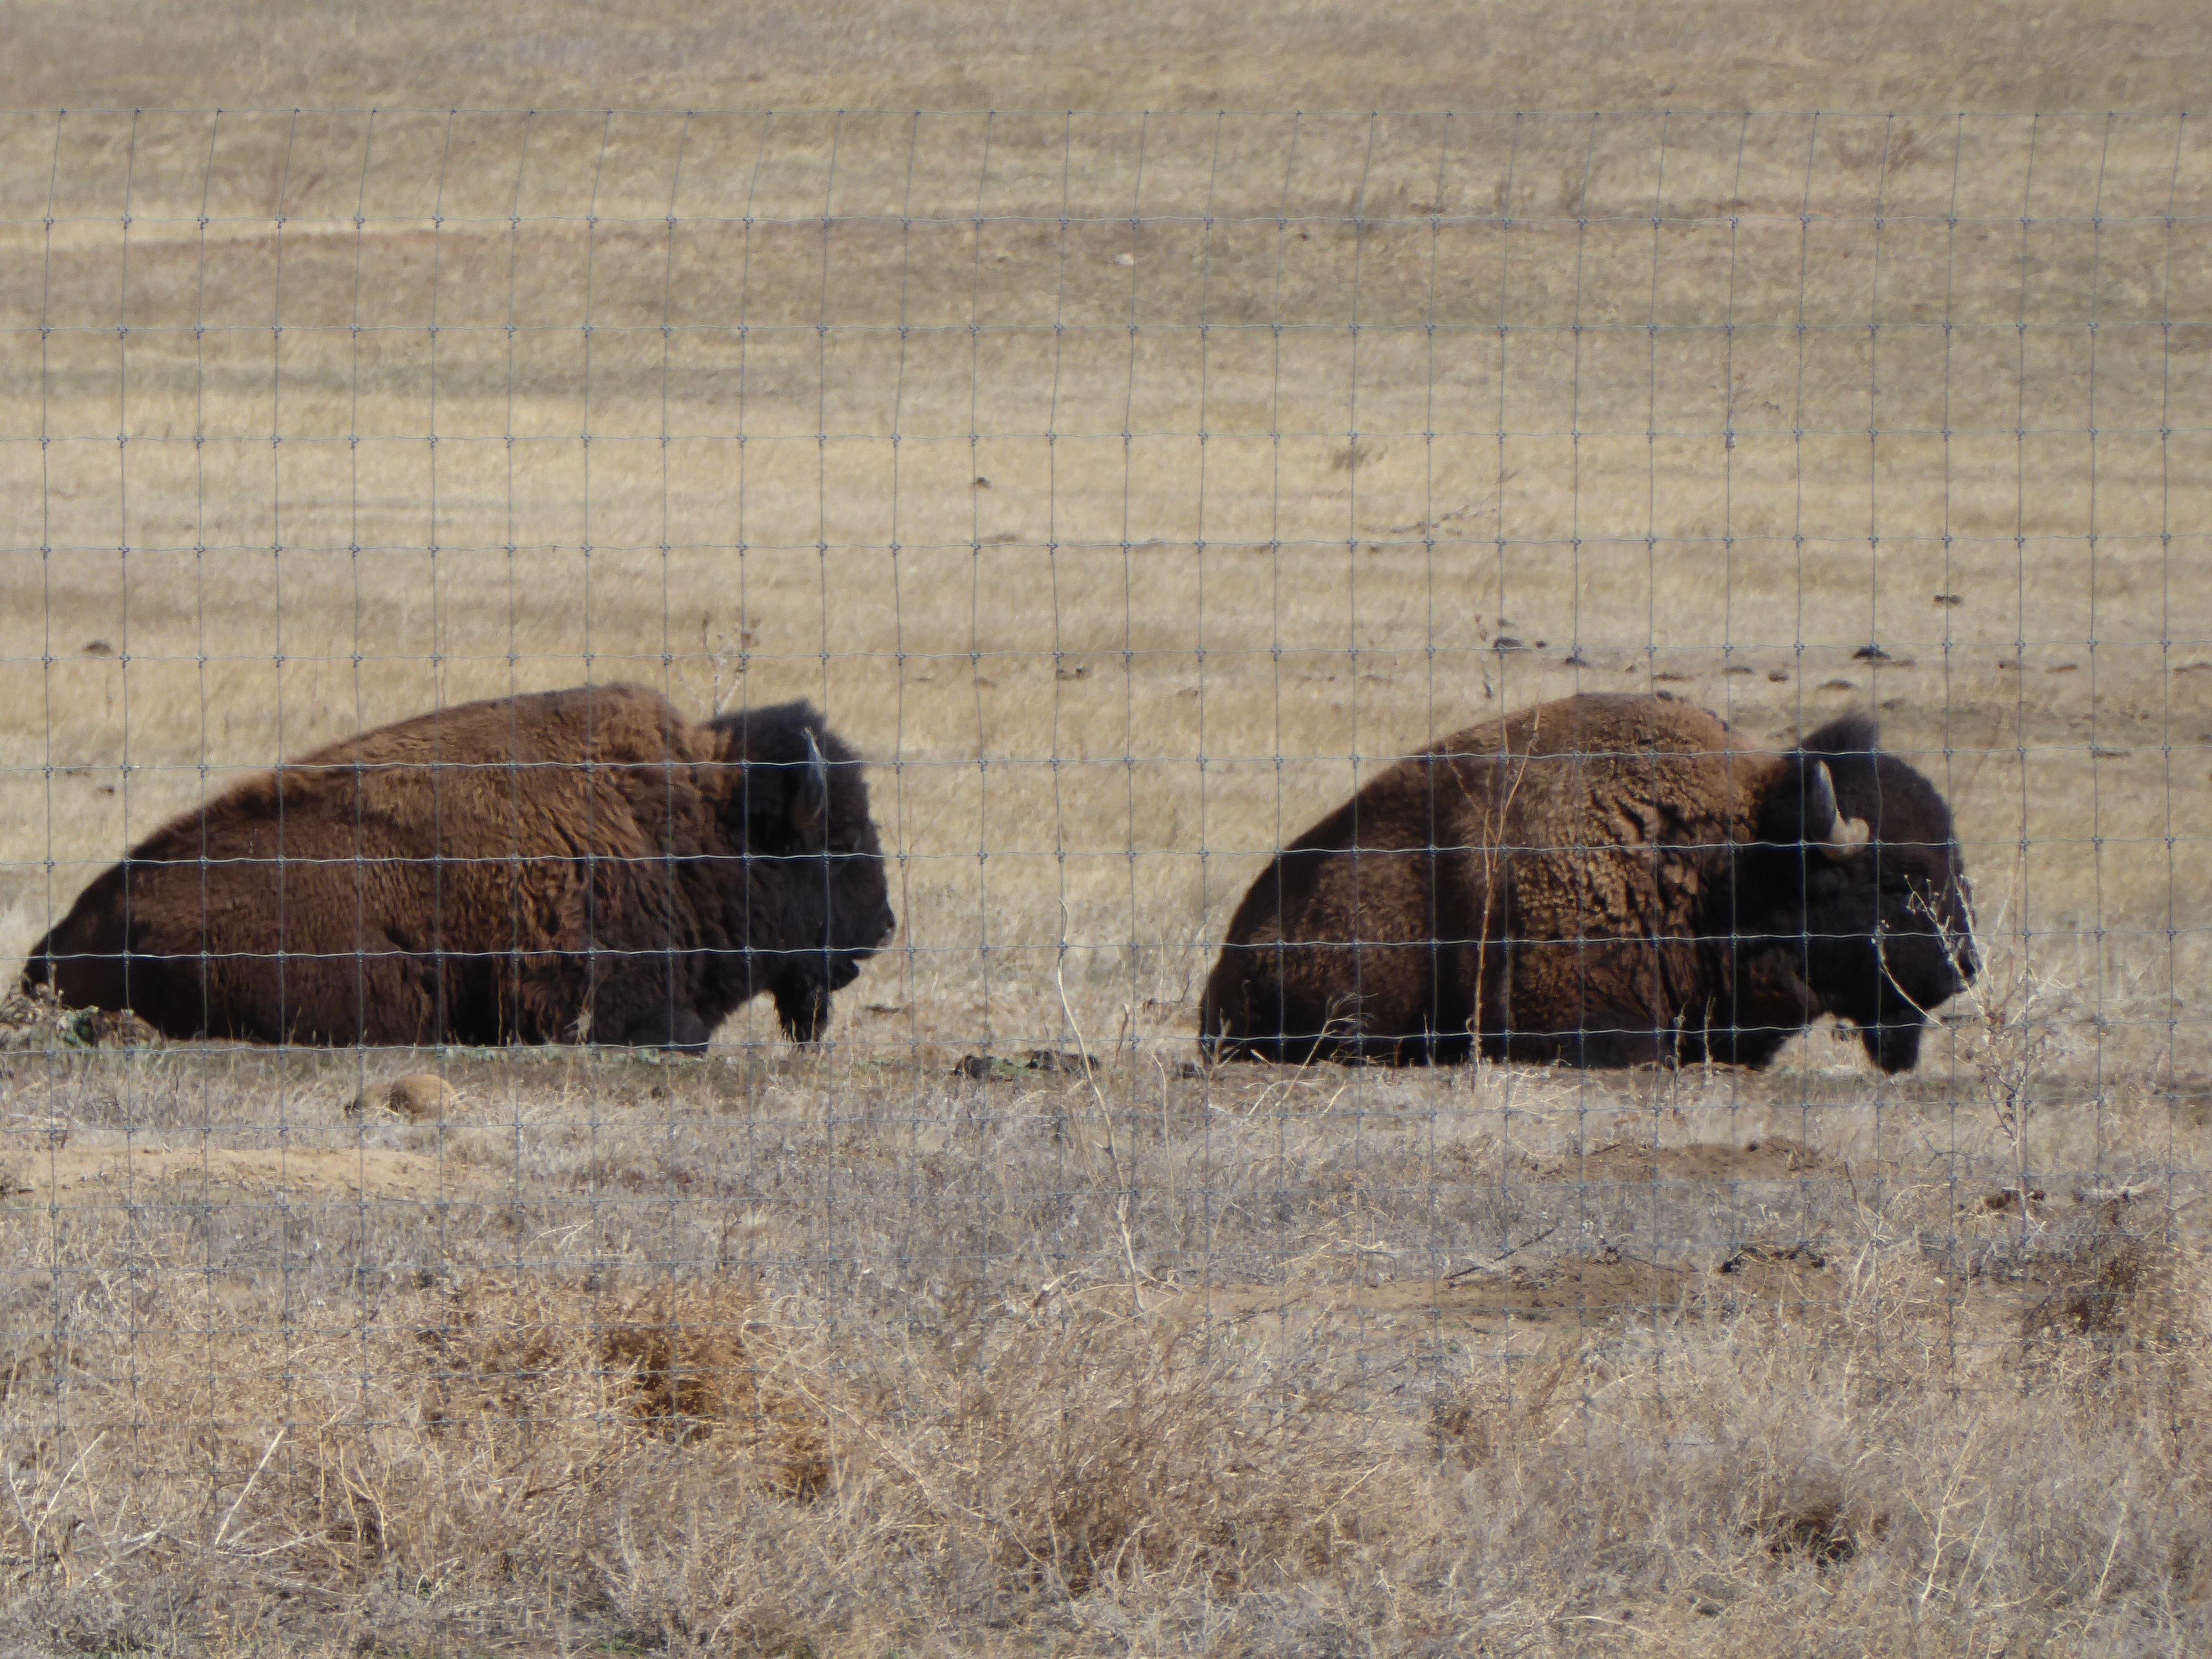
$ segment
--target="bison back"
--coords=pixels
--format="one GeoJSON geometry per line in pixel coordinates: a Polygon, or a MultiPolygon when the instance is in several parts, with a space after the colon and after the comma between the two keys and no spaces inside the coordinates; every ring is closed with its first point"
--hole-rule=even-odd
{"type": "Polygon", "coordinates": [[[1736,747],[1718,720],[1692,706],[1655,698],[1589,696],[1563,700],[1465,731],[1389,769],[1284,851],[1249,891],[1232,920],[1201,1009],[1202,1039],[1215,1054],[1297,1060],[1317,1054],[1409,1060],[1462,1059],[1478,1044],[1492,1055],[1612,1065],[1658,1057],[1675,1042],[1710,976],[1704,921],[1726,887],[1731,846],[1748,832],[1737,771],[1771,764],[1736,747]]]}
{"type": "Polygon", "coordinates": [[[67,916],[34,948],[27,971],[73,1004],[132,1008],[164,1034],[312,1043],[547,1041],[571,1037],[596,978],[670,963],[692,943],[681,890],[702,811],[680,719],[653,694],[596,687],[588,700],[576,694],[460,707],[353,738],[240,785],[158,831],[88,887],[67,916]]]}

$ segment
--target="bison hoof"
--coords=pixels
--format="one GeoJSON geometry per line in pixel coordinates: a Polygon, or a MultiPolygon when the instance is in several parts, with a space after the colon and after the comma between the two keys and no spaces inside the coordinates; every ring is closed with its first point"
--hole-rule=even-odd
{"type": "Polygon", "coordinates": [[[775,1006],[784,1033],[793,1042],[811,1043],[817,1041],[830,1016],[830,992],[817,982],[790,982],[778,988],[775,994],[775,1006]]]}
{"type": "Polygon", "coordinates": [[[709,1029],[697,1013],[689,1009],[682,1009],[676,1012],[672,1021],[666,1048],[675,1052],[702,1054],[708,1048],[711,1035],[709,1029]]]}

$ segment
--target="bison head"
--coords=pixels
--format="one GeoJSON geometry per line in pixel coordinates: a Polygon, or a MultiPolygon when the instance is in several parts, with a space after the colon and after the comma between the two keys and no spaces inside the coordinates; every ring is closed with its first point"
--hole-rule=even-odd
{"type": "Polygon", "coordinates": [[[1764,881],[1780,884],[1769,892],[1799,924],[1800,970],[1814,1007],[1856,1024],[1869,1056],[1887,1073],[1912,1067],[1929,1011],[1963,988],[1978,969],[1972,934],[1971,896],[1949,809],[1928,778],[1896,757],[1881,753],[1873,721],[1853,715],[1823,726],[1792,753],[1763,805],[1761,841],[1771,855],[1764,881]]]}
{"type": "Polygon", "coordinates": [[[785,1033],[795,1042],[815,1041],[829,1017],[831,995],[857,977],[861,963],[889,940],[896,927],[860,757],[829,730],[811,706],[800,702],[728,715],[714,722],[744,766],[731,808],[743,820],[742,842],[748,854],[747,925],[753,988],[771,991],[785,1033]]]}

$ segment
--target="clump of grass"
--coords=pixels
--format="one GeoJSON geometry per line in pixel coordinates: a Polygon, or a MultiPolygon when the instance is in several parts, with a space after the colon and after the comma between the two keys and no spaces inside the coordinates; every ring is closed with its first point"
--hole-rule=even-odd
{"type": "Polygon", "coordinates": [[[803,1498],[819,1494],[830,1477],[827,1418],[785,1369],[786,1348],[750,1287],[729,1281],[690,1280],[609,1295],[575,1286],[550,1288],[524,1279],[471,1285],[449,1297],[414,1335],[431,1358],[428,1377],[443,1421],[470,1414],[495,1424],[521,1425],[571,1417],[629,1421],[661,1441],[690,1445],[718,1435],[741,1446],[774,1489],[803,1498]]]}
{"type": "Polygon", "coordinates": [[[1011,1579],[1064,1596],[1081,1596],[1103,1585],[1198,1577],[1222,1594],[1261,1582],[1286,1583],[1334,1560],[1364,1532],[1382,1492],[1360,1492],[1369,1473],[1344,1443],[1344,1388],[1250,1356],[1224,1332],[1198,1323],[1162,1325],[1088,1311],[1024,1320],[988,1345],[975,1366],[937,1374],[922,1432],[900,1449],[896,1462],[947,1527],[972,1532],[1011,1579]]]}

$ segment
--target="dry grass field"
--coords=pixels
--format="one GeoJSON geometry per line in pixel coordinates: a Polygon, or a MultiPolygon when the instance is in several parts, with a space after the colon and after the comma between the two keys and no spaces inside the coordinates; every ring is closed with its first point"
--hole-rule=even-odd
{"type": "Polygon", "coordinates": [[[2187,13],[1624,6],[1398,15],[1290,8],[1257,40],[1243,12],[876,8],[718,20],[678,11],[229,12],[169,34],[137,14],[13,4],[0,131],[0,959],[10,965],[98,867],[209,789],[349,731],[466,697],[629,678],[697,710],[810,696],[869,758],[902,928],[805,1055],[746,1009],[703,1060],[570,1051],[352,1054],[80,1047],[48,1028],[0,1058],[0,1644],[64,1654],[2196,1654],[2212,1649],[2207,929],[2212,913],[2212,124],[2185,109],[2212,59],[2187,13]],[[1872,712],[1957,809],[1990,969],[1903,1078],[1820,1029],[1765,1073],[1196,1068],[1196,994],[1226,915],[1268,854],[1376,767],[1446,731],[1576,689],[1668,690],[1778,744],[1846,709],[1872,712]],[[428,1069],[456,1091],[416,1117],[356,1103],[363,1088],[428,1069]]]}

